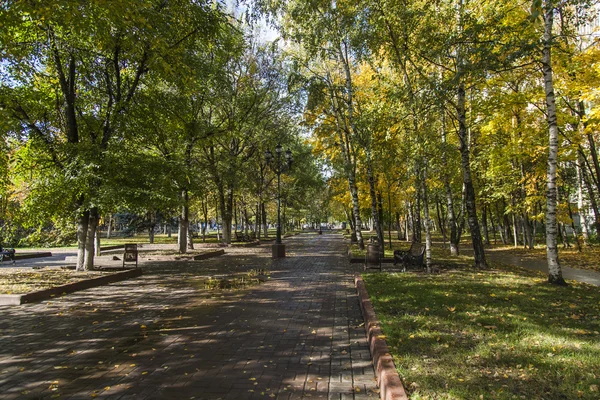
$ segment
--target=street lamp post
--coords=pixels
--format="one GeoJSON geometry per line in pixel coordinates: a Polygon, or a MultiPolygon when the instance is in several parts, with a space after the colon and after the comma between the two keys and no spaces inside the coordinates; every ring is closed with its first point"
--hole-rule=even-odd
{"type": "Polygon", "coordinates": [[[272,258],[278,258],[285,257],[285,246],[282,242],[281,233],[281,207],[280,178],[282,173],[290,169],[293,160],[292,157],[292,153],[289,149],[285,151],[285,160],[282,160],[283,147],[278,143],[275,149],[276,154],[275,158],[270,150],[265,151],[265,159],[277,175],[277,225],[276,242],[272,247],[272,258]]]}

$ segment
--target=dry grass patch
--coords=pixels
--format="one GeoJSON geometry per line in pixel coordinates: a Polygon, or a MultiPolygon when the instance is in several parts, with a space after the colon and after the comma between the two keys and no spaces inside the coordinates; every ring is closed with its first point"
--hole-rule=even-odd
{"type": "Polygon", "coordinates": [[[78,271],[55,268],[46,268],[34,270],[30,269],[4,268],[0,270],[0,294],[24,294],[89,279],[111,274],[109,272],[95,271],[78,271]]]}

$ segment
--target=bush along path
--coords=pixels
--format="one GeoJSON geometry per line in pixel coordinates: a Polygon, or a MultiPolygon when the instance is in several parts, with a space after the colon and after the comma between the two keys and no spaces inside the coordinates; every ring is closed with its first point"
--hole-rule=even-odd
{"type": "Polygon", "coordinates": [[[160,262],[144,265],[144,277],[79,292],[49,301],[15,307],[0,307],[0,331],[2,335],[0,350],[0,391],[3,399],[41,397],[138,399],[153,398],[240,399],[268,398],[291,399],[304,397],[338,399],[362,399],[379,397],[352,277],[343,253],[345,247],[339,235],[302,235],[288,240],[288,258],[271,261],[269,248],[236,249],[219,258],[193,262],[160,262]],[[209,290],[203,285],[207,276],[240,273],[265,267],[270,270],[270,279],[262,284],[239,290],[209,290]]]}

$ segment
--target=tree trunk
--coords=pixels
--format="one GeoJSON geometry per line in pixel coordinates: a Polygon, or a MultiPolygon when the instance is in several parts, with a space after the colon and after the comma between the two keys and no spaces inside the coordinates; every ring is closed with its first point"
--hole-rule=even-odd
{"type": "Polygon", "coordinates": [[[477,215],[475,193],[471,175],[470,160],[470,151],[469,147],[466,122],[465,93],[464,83],[460,82],[458,90],[457,112],[459,123],[459,127],[458,131],[460,143],[461,163],[464,187],[465,191],[465,202],[474,253],[475,266],[480,269],[487,268],[486,258],[477,215]]]}
{"type": "Polygon", "coordinates": [[[192,250],[194,249],[193,238],[193,232],[191,228],[191,225],[188,220],[188,224],[187,241],[187,249],[192,250]]]}
{"type": "Polygon", "coordinates": [[[414,223],[413,228],[413,240],[418,243],[422,243],[422,228],[421,213],[422,191],[419,189],[422,188],[422,174],[419,167],[415,165],[415,187],[417,188],[416,193],[416,200],[414,204],[414,210],[413,219],[414,223]]]}
{"type": "Polygon", "coordinates": [[[95,239],[94,247],[95,251],[95,256],[100,256],[101,254],[101,238],[100,233],[98,227],[96,230],[94,239],[95,239]]]}
{"type": "Polygon", "coordinates": [[[182,189],[181,194],[181,198],[182,204],[181,209],[181,213],[179,217],[178,242],[179,253],[183,254],[187,253],[187,238],[188,234],[189,214],[189,203],[188,193],[187,189],[182,189]]]}
{"type": "Polygon", "coordinates": [[[484,241],[485,245],[489,246],[490,244],[488,228],[488,225],[487,220],[488,222],[487,213],[487,205],[484,203],[482,207],[482,225],[484,237],[484,241]]]}
{"type": "Polygon", "coordinates": [[[360,216],[360,212],[358,194],[358,190],[356,186],[355,174],[352,170],[349,174],[349,187],[352,201],[353,211],[353,215],[355,219],[355,232],[359,249],[364,250],[365,246],[361,231],[362,227],[362,221],[360,216]]]}
{"type": "Polygon", "coordinates": [[[436,214],[439,227],[442,234],[443,243],[444,249],[446,245],[447,237],[446,228],[444,222],[444,218],[442,217],[442,213],[440,209],[441,208],[439,199],[436,199],[436,214]]]}
{"type": "MultiPolygon", "coordinates": [[[[512,213],[513,237],[514,241],[514,247],[517,248],[519,244],[518,241],[518,231],[516,215],[514,211],[512,213]]],[[[514,201],[513,204],[514,206],[514,201]]]]}
{"type": "Polygon", "coordinates": [[[571,227],[573,231],[574,239],[575,239],[578,250],[578,252],[582,252],[582,248],[579,237],[578,236],[575,224],[573,219],[573,215],[572,208],[568,199],[567,197],[567,201],[569,216],[571,220],[571,227]]]}
{"type": "Polygon", "coordinates": [[[84,265],[84,269],[89,271],[94,270],[95,244],[95,240],[98,223],[99,218],[98,209],[94,207],[95,208],[90,209],[88,226],[86,238],[85,248],[84,265]]]}
{"type": "Polygon", "coordinates": [[[149,210],[148,215],[148,222],[149,224],[148,229],[149,239],[149,243],[152,244],[154,243],[154,238],[155,218],[155,213],[149,210]]]}
{"type": "Polygon", "coordinates": [[[206,234],[208,227],[209,222],[208,219],[208,198],[207,196],[202,198],[202,208],[204,224],[202,230],[202,242],[205,243],[206,241],[206,234]]]}
{"type": "Polygon", "coordinates": [[[234,192],[232,187],[229,187],[227,193],[223,193],[222,198],[221,210],[223,227],[222,225],[223,237],[222,242],[225,244],[231,244],[232,238],[232,227],[234,207],[234,192]]]}
{"type": "Polygon", "coordinates": [[[76,269],[79,271],[84,271],[86,266],[85,262],[85,258],[86,240],[88,232],[89,218],[90,214],[89,210],[85,210],[78,216],[77,231],[78,248],[77,257],[77,264],[76,269]]]}
{"type": "Polygon", "coordinates": [[[387,197],[388,203],[388,233],[389,249],[392,249],[392,239],[391,235],[392,219],[391,198],[391,191],[388,185],[387,197]]]}
{"type": "Polygon", "coordinates": [[[112,225],[113,219],[112,214],[109,214],[107,230],[107,233],[106,238],[110,238],[111,237],[112,229],[112,225]]]}
{"type": "Polygon", "coordinates": [[[494,240],[494,245],[498,244],[497,243],[497,238],[496,227],[494,221],[494,216],[492,211],[491,210],[490,220],[492,227],[493,236],[494,240]]]}
{"type": "MultiPolygon", "coordinates": [[[[424,214],[424,221],[426,237],[425,250],[426,248],[425,255],[427,272],[430,273],[432,272],[431,265],[432,264],[431,251],[432,244],[431,235],[430,218],[429,211],[428,196],[426,180],[426,167],[423,167],[422,188],[423,194],[422,194],[424,214]]],[[[425,165],[427,162],[425,159],[425,165]]]]}
{"type": "Polygon", "coordinates": [[[256,237],[259,241],[261,238],[262,227],[261,222],[261,210],[260,201],[256,203],[256,207],[255,226],[256,237]]]}
{"type": "Polygon", "coordinates": [[[583,158],[583,156],[580,152],[578,159],[579,164],[582,174],[582,178],[588,192],[588,197],[590,202],[590,206],[594,214],[594,226],[596,230],[596,235],[600,237],[600,210],[597,203],[596,199],[596,195],[592,185],[583,158]]]}
{"type": "MultiPolygon", "coordinates": [[[[449,237],[450,252],[452,256],[458,256],[459,252],[459,244],[457,228],[457,223],[455,215],[453,197],[450,182],[450,176],[447,168],[442,174],[447,205],[448,221],[448,226],[450,230],[450,239],[449,237]]],[[[445,115],[445,111],[443,108],[442,113],[442,161],[443,165],[447,165],[447,155],[448,147],[446,138],[445,115]]]]}
{"type": "Polygon", "coordinates": [[[262,223],[264,233],[264,237],[265,239],[268,238],[268,231],[267,214],[265,204],[264,202],[261,203],[262,223]]]}
{"type": "Polygon", "coordinates": [[[544,79],[544,85],[546,102],[547,120],[549,132],[549,151],[547,169],[547,185],[546,236],[546,248],[548,268],[548,282],[559,285],[567,285],[562,276],[562,272],[558,257],[557,236],[557,188],[556,184],[557,176],[558,142],[558,130],[556,109],[553,82],[553,71],[551,61],[552,35],[554,11],[553,0],[544,0],[544,24],[543,47],[542,64],[544,79]]]}
{"type": "Polygon", "coordinates": [[[533,249],[534,247],[533,238],[532,227],[530,222],[529,217],[527,212],[523,212],[523,221],[525,246],[529,248],[529,249],[533,249]]]}
{"type": "Polygon", "coordinates": [[[372,161],[370,155],[371,154],[367,154],[367,177],[369,185],[369,194],[371,202],[371,217],[373,221],[373,226],[376,232],[377,239],[380,251],[380,252],[384,252],[384,247],[383,236],[381,230],[381,226],[379,220],[379,213],[377,209],[377,198],[375,188],[375,179],[373,174],[372,161]]]}

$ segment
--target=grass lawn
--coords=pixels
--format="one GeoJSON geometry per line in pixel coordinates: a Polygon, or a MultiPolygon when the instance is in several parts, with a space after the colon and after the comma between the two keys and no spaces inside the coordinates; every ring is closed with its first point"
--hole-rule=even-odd
{"type": "Polygon", "coordinates": [[[78,271],[46,268],[38,270],[27,270],[12,268],[4,268],[0,270],[0,294],[23,294],[39,290],[46,289],[62,285],[109,274],[109,272],[93,271],[78,271]]]}
{"type": "Polygon", "coordinates": [[[407,273],[392,274],[380,273],[364,274],[365,282],[400,375],[412,399],[600,399],[600,292],[597,287],[581,284],[574,284],[567,288],[556,287],[546,284],[546,275],[498,265],[495,269],[483,272],[466,268],[450,268],[433,275],[407,273]]]}

